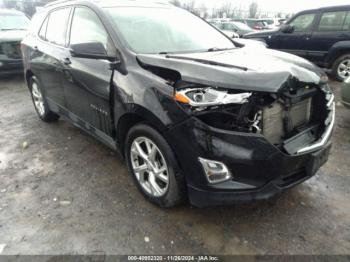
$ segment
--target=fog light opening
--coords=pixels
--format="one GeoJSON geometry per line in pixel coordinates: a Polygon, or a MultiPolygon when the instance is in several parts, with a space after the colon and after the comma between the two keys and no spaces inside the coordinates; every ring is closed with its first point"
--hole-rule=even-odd
{"type": "Polygon", "coordinates": [[[201,158],[199,158],[199,160],[202,165],[207,179],[209,183],[214,184],[215,184],[227,181],[232,179],[232,176],[226,165],[220,162],[216,161],[209,160],[201,158]]]}

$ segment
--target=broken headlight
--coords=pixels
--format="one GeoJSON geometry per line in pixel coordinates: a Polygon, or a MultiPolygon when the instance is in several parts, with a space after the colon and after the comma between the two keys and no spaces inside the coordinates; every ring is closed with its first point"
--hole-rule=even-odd
{"type": "Polygon", "coordinates": [[[251,93],[237,93],[231,94],[226,91],[215,89],[211,87],[205,87],[203,88],[189,88],[178,91],[175,94],[175,100],[179,102],[184,104],[188,104],[193,107],[205,107],[221,105],[232,104],[242,104],[246,103],[251,95],[251,93]]]}

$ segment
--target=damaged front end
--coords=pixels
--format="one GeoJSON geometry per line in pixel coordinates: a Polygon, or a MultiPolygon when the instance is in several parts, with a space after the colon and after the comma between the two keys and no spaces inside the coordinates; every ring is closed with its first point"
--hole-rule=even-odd
{"type": "Polygon", "coordinates": [[[328,141],[334,122],[334,97],[326,83],[318,84],[320,85],[303,83],[292,78],[283,85],[283,86],[278,92],[274,93],[251,91],[253,92],[239,91],[231,89],[225,89],[217,87],[208,87],[182,81],[178,81],[175,85],[175,99],[187,113],[203,122],[210,127],[230,131],[264,135],[265,139],[285,153],[291,155],[303,153],[316,149],[328,141]]]}

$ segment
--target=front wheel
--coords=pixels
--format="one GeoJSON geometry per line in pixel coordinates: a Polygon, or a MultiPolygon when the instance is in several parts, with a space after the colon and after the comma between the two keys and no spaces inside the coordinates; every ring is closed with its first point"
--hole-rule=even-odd
{"type": "Polygon", "coordinates": [[[179,171],[179,168],[176,160],[171,148],[161,134],[148,125],[140,124],[132,128],[129,132],[127,136],[125,148],[125,155],[129,171],[131,173],[138,188],[148,200],[162,207],[172,207],[182,202],[185,197],[185,182],[179,171]]]}
{"type": "Polygon", "coordinates": [[[345,54],[337,59],[334,63],[332,69],[332,74],[337,80],[342,82],[343,81],[349,77],[350,77],[350,54],[345,54]]]}
{"type": "Polygon", "coordinates": [[[60,116],[56,114],[49,109],[47,102],[37,79],[33,76],[29,81],[29,87],[31,94],[32,100],[36,111],[41,120],[45,122],[54,122],[58,120],[60,116]]]}

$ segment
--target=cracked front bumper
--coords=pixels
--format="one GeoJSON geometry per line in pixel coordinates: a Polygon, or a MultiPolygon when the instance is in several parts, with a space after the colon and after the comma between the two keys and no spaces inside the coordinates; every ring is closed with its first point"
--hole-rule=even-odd
{"type": "Polygon", "coordinates": [[[331,147],[329,139],[315,149],[302,154],[288,155],[270,143],[261,135],[222,130],[210,127],[196,118],[192,118],[172,128],[167,135],[179,161],[187,182],[189,198],[192,205],[201,207],[215,205],[223,205],[267,199],[312,177],[328,159],[331,147]],[[198,157],[222,162],[227,166],[232,174],[232,180],[213,185],[208,183],[198,157]]]}

